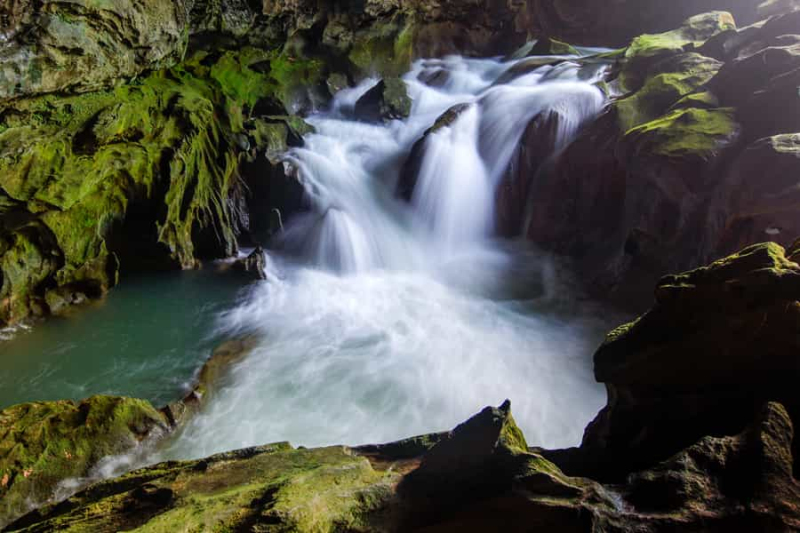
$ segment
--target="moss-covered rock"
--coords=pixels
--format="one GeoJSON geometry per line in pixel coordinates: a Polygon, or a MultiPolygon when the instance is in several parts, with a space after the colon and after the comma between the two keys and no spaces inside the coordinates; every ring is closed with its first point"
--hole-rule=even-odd
{"type": "Polygon", "coordinates": [[[91,532],[136,531],[372,531],[570,531],[575,533],[633,531],[648,533],[683,530],[730,531],[730,523],[743,524],[745,530],[782,530],[799,523],[796,507],[800,493],[792,475],[792,422],[783,405],[771,402],[757,408],[752,418],[742,415],[743,430],[736,435],[707,437],[615,485],[604,485],[587,478],[567,476],[556,462],[575,468],[567,458],[576,451],[565,453],[529,450],[506,405],[486,409],[451,432],[419,437],[385,445],[350,448],[338,446],[307,450],[280,443],[221,454],[197,461],[164,463],[96,484],[64,501],[31,513],[12,524],[10,530],[91,532]]]}
{"type": "Polygon", "coordinates": [[[684,53],[664,60],[661,65],[653,67],[643,86],[633,94],[615,103],[623,132],[657,118],[680,99],[697,91],[720,70],[722,63],[695,53],[684,53]]]}
{"type": "Polygon", "coordinates": [[[734,20],[730,13],[719,11],[695,16],[688,19],[677,29],[659,34],[637,36],[628,48],[625,55],[627,59],[645,59],[665,55],[679,53],[693,47],[701,45],[707,40],[717,34],[726,30],[735,29],[736,25],[734,20]]]}
{"type": "MultiPolygon", "coordinates": [[[[687,108],[673,111],[650,122],[641,125],[626,132],[626,143],[630,143],[630,148],[637,154],[654,154],[672,160],[710,161],[729,143],[734,139],[738,129],[734,116],[734,110],[730,108],[705,109],[687,108]]],[[[638,157],[631,153],[628,157],[638,157]]]]}
{"type": "Polygon", "coordinates": [[[610,460],[633,470],[671,455],[704,435],[723,435],[738,432],[764,401],[777,400],[784,404],[793,420],[797,420],[800,403],[793,384],[797,378],[796,351],[798,347],[796,325],[800,311],[800,268],[792,253],[773,242],[750,247],[693,271],[664,277],[656,288],[656,302],[652,309],[633,324],[612,334],[595,354],[595,375],[609,390],[609,404],[586,432],[584,443],[589,454],[597,454],[596,468],[610,474],[600,463],[610,460]]]}
{"type": "Polygon", "coordinates": [[[547,37],[539,39],[531,48],[530,51],[527,55],[539,56],[546,55],[580,55],[578,51],[568,43],[547,37]]]}
{"type": "Polygon", "coordinates": [[[72,478],[88,478],[100,461],[112,456],[130,452],[144,439],[161,434],[168,426],[165,417],[148,403],[142,400],[102,396],[95,396],[79,403],[70,401],[44,402],[17,405],[0,411],[0,525],[49,500],[59,484],[72,478]]]}
{"type": "Polygon", "coordinates": [[[173,65],[180,60],[186,48],[187,40],[185,7],[182,1],[144,0],[136,3],[123,0],[80,0],[69,2],[46,1],[35,4],[26,0],[13,2],[1,8],[11,24],[2,30],[4,44],[0,54],[0,102],[16,97],[60,91],[91,91],[105,88],[118,79],[135,76],[149,69],[173,65]]]}
{"type": "MultiPolygon", "coordinates": [[[[116,283],[121,263],[132,269],[142,257],[171,266],[194,267],[198,258],[230,256],[236,249],[236,218],[227,199],[239,188],[240,158],[249,152],[249,141],[241,142],[252,131],[244,127],[250,114],[264,107],[269,113],[284,109],[275,99],[288,98],[295,79],[289,71],[262,71],[271,54],[249,47],[234,53],[199,52],[180,65],[112,90],[69,97],[47,96],[17,101],[3,109],[0,142],[0,184],[16,214],[3,217],[7,246],[0,263],[4,273],[0,297],[7,303],[0,312],[0,320],[9,321],[24,317],[38,307],[61,307],[66,294],[79,292],[94,298],[116,283]]],[[[280,124],[280,131],[268,133],[266,127],[254,127],[257,149],[283,150],[290,134],[297,137],[310,131],[302,121],[291,118],[266,119],[280,124]]]]}
{"type": "Polygon", "coordinates": [[[354,111],[357,118],[373,121],[401,119],[407,118],[411,111],[412,101],[408,94],[407,88],[404,81],[399,78],[386,78],[379,82],[362,96],[356,103],[354,111]]]}

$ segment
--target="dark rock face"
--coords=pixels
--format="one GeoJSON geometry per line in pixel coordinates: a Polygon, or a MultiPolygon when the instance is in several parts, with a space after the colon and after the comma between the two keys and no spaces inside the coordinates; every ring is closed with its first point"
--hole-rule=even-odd
{"type": "Polygon", "coordinates": [[[69,90],[85,92],[103,88],[115,80],[135,76],[148,69],[172,65],[180,59],[185,47],[186,12],[182,1],[147,0],[135,3],[118,0],[100,3],[89,1],[57,2],[53,1],[37,2],[15,0],[0,6],[0,101],[19,96],[69,90]]]}
{"type": "Polygon", "coordinates": [[[656,302],[653,308],[639,319],[612,332],[595,356],[595,377],[608,386],[609,403],[586,431],[582,448],[596,463],[596,475],[612,477],[668,457],[703,436],[736,433],[768,401],[781,401],[795,422],[800,405],[796,391],[798,340],[797,333],[800,293],[800,272],[796,247],[786,251],[776,243],[758,245],[694,271],[664,278],[656,289],[656,302]]]}
{"type": "MultiPolygon", "coordinates": [[[[796,117],[797,105],[795,43],[787,33],[800,31],[797,11],[739,31],[725,12],[692,17],[677,29],[664,34],[638,36],[625,51],[611,86],[622,95],[613,99],[606,113],[591,125],[542,172],[539,161],[525,153],[539,147],[528,139],[520,147],[520,158],[512,164],[510,183],[528,183],[530,223],[522,232],[541,246],[573,257],[594,291],[630,303],[636,294],[643,295],[662,272],[688,269],[767,238],[788,246],[795,237],[796,204],[793,195],[794,132],[800,130],[796,117]]],[[[500,215],[515,221],[513,206],[501,209],[500,215]]]]}

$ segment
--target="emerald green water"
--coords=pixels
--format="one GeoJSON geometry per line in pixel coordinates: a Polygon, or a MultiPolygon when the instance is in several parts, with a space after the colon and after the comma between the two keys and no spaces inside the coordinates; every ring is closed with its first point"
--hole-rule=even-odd
{"type": "Polygon", "coordinates": [[[241,277],[209,271],[191,271],[127,279],[110,293],[105,300],[81,309],[68,318],[56,318],[35,324],[30,331],[17,331],[10,340],[0,341],[0,409],[19,403],[38,400],[79,399],[96,394],[125,395],[148,399],[158,406],[180,397],[186,390],[194,374],[221,340],[215,333],[215,321],[218,313],[233,306],[243,285],[241,277]]]}

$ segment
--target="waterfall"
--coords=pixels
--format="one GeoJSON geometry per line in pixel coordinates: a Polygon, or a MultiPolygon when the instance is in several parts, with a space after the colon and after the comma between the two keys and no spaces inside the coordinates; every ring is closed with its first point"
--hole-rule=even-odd
{"type": "Polygon", "coordinates": [[[515,416],[533,444],[557,447],[578,444],[584,426],[604,403],[604,392],[591,378],[591,353],[608,327],[608,317],[574,301],[568,272],[559,263],[520,241],[499,241],[493,237],[495,194],[529,121],[545,112],[559,115],[556,147],[564,146],[604,106],[604,94],[593,84],[602,77],[602,69],[569,61],[510,76],[518,61],[454,57],[417,61],[404,77],[413,105],[409,118],[379,124],[363,122],[353,115],[356,100],[378,82],[372,78],[337,95],[329,111],[308,117],[316,132],[305,137],[304,147],[291,149],[284,158],[307,192],[311,211],[289,220],[272,258],[274,265],[267,281],[256,285],[240,305],[220,318],[220,329],[230,336],[255,335],[260,339],[254,351],[238,364],[206,410],[195,417],[159,458],[200,457],[217,451],[290,439],[295,445],[354,444],[386,441],[449,428],[484,406],[512,399],[515,416]],[[455,120],[424,137],[415,186],[409,203],[395,195],[403,164],[414,146],[445,111],[459,104],[468,104],[455,120]]]}

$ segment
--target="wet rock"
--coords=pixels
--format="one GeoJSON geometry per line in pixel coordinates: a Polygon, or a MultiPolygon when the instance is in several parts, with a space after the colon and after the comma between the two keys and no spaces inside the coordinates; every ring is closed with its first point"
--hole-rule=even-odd
{"type": "Polygon", "coordinates": [[[326,81],[327,86],[331,94],[334,95],[340,91],[349,87],[350,85],[346,75],[342,73],[334,73],[329,76],[326,81]]]}
{"type": "Polygon", "coordinates": [[[52,497],[59,483],[70,478],[88,478],[96,465],[109,456],[130,452],[145,439],[161,435],[168,430],[168,423],[165,417],[147,402],[142,400],[104,396],[96,396],[80,402],[66,401],[21,404],[0,411],[0,527],[37,505],[42,505],[52,497]]]}
{"type": "Polygon", "coordinates": [[[544,167],[562,146],[558,146],[558,129],[563,117],[556,112],[540,114],[529,123],[520,141],[518,154],[513,158],[506,175],[499,185],[496,194],[496,226],[499,234],[509,237],[518,236],[523,230],[523,224],[526,211],[531,200],[531,185],[540,169],[544,167]]]}
{"type": "Polygon", "coordinates": [[[266,272],[266,255],[263,249],[259,246],[246,257],[237,260],[232,264],[232,269],[246,274],[254,279],[263,280],[267,279],[266,272]]]}
{"type": "Polygon", "coordinates": [[[355,105],[355,114],[358,118],[371,121],[390,120],[406,118],[410,114],[412,102],[408,95],[405,83],[400,78],[388,78],[382,80],[360,98],[355,105]]]}
{"type": "Polygon", "coordinates": [[[579,55],[578,51],[569,44],[549,37],[544,37],[537,40],[527,55],[535,56],[570,55],[579,55]]]}
{"type": "Polygon", "coordinates": [[[420,167],[424,158],[425,143],[428,136],[452,125],[472,104],[457,104],[449,109],[438,118],[434,123],[413,146],[402,168],[396,192],[397,196],[407,201],[411,201],[418,178],[420,167]]]}
{"type": "Polygon", "coordinates": [[[518,77],[528,74],[537,70],[544,66],[553,66],[563,62],[562,58],[542,57],[529,57],[518,62],[511,67],[498,78],[496,84],[505,84],[518,77]]]}

